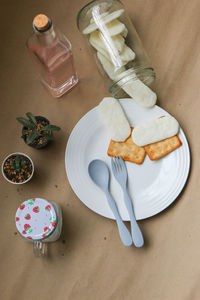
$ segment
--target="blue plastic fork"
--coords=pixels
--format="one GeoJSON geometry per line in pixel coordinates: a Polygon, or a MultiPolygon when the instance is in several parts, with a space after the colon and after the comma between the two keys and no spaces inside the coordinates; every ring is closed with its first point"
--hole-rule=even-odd
{"type": "Polygon", "coordinates": [[[114,176],[120,185],[122,189],[123,190],[125,203],[129,214],[131,225],[131,232],[134,245],[139,248],[143,246],[144,245],[144,241],[142,233],[137,223],[134,213],[132,201],[128,193],[127,188],[127,171],[125,163],[121,157],[117,158],[112,158],[111,163],[114,176]]]}

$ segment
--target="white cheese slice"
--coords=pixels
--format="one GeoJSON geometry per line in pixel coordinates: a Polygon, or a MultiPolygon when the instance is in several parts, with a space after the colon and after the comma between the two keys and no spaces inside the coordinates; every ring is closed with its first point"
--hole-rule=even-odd
{"type": "Polygon", "coordinates": [[[122,67],[119,69],[115,68],[111,61],[109,60],[103,55],[99,52],[97,50],[97,56],[103,68],[111,80],[115,80],[116,76],[125,71],[125,69],[126,68],[122,67]]]}
{"type": "Polygon", "coordinates": [[[121,33],[124,38],[126,38],[128,34],[128,30],[125,26],[125,28],[122,33],[121,33]]]}
{"type": "Polygon", "coordinates": [[[108,35],[104,35],[99,31],[97,30],[93,32],[90,35],[89,41],[94,48],[98,51],[100,49],[106,50],[108,52],[112,53],[118,51],[116,52],[121,53],[123,50],[125,41],[123,37],[119,34],[112,37],[111,37],[108,35]]]}
{"type": "MultiPolygon", "coordinates": [[[[99,14],[99,18],[102,18],[108,15],[110,13],[107,12],[102,13],[100,16],[99,14]]],[[[90,24],[94,23],[94,18],[92,17],[90,21],[90,24]]]]}
{"type": "Polygon", "coordinates": [[[125,114],[118,100],[114,98],[110,97],[105,97],[100,103],[98,107],[99,112],[103,122],[106,128],[107,129],[111,139],[118,142],[122,142],[124,141],[130,136],[131,132],[130,126],[127,119],[125,114]]]}
{"type": "Polygon", "coordinates": [[[117,76],[117,80],[120,80],[119,84],[126,93],[134,100],[139,104],[144,107],[153,107],[155,104],[157,100],[157,95],[147,86],[138,78],[134,71],[130,69],[130,70],[123,72],[125,73],[121,73],[117,76]]]}
{"type": "Polygon", "coordinates": [[[93,47],[117,67],[124,65],[126,65],[128,62],[133,61],[135,57],[135,53],[124,43],[124,39],[121,35],[117,35],[113,37],[108,37],[109,41],[105,40],[103,42],[103,35],[98,31],[94,31],[94,32],[90,34],[89,42],[93,47]]]}
{"type": "Polygon", "coordinates": [[[134,60],[135,58],[135,54],[133,50],[125,44],[123,50],[120,54],[120,56],[119,54],[120,58],[124,64],[128,64],[127,63],[134,60]]]}
{"type": "Polygon", "coordinates": [[[178,133],[179,129],[179,124],[175,118],[171,116],[165,116],[165,117],[150,121],[142,123],[137,126],[135,126],[132,132],[132,138],[135,144],[139,146],[143,146],[163,140],[170,137],[174,136],[178,133]]]}
{"type": "Polygon", "coordinates": [[[90,21],[92,22],[83,30],[83,34],[88,34],[94,31],[99,28],[101,31],[101,27],[103,27],[105,23],[106,24],[119,17],[124,13],[124,9],[120,9],[120,10],[115,11],[107,15],[102,16],[104,15],[97,14],[96,17],[94,12],[93,19],[94,22],[90,21]]]}
{"type": "MultiPolygon", "coordinates": [[[[124,24],[117,19],[114,19],[114,20],[106,24],[104,30],[107,31],[110,36],[119,35],[117,34],[122,34],[123,38],[125,36],[126,38],[128,31],[125,25],[126,24],[124,24]]],[[[105,12],[101,14],[101,18],[109,14],[107,13],[109,12],[105,12]]],[[[94,23],[94,19],[92,18],[91,17],[90,23],[94,23]]]]}
{"type": "Polygon", "coordinates": [[[147,86],[139,79],[133,79],[131,80],[123,86],[123,90],[134,100],[139,104],[144,107],[153,107],[155,104],[157,100],[157,95],[147,86]]]}
{"type": "Polygon", "coordinates": [[[116,19],[106,24],[106,28],[108,32],[109,35],[112,36],[118,35],[120,34],[125,33],[126,29],[125,25],[118,20],[116,19]]]}

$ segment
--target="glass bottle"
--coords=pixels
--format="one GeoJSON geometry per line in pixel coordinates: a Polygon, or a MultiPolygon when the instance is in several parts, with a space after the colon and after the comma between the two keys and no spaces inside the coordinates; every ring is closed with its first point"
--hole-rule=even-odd
{"type": "Polygon", "coordinates": [[[134,26],[125,12],[123,4],[118,0],[95,0],[90,2],[81,9],[77,17],[77,25],[79,30],[82,34],[93,57],[100,73],[104,78],[113,97],[117,98],[121,98],[128,95],[144,106],[154,106],[156,99],[156,95],[149,87],[155,78],[155,72],[143,47],[140,39],[136,31],[134,26]]]}
{"type": "Polygon", "coordinates": [[[58,29],[53,27],[52,22],[46,15],[40,14],[34,18],[33,23],[34,33],[30,37],[27,42],[27,46],[30,53],[36,65],[42,82],[47,88],[53,96],[58,98],[68,91],[74,86],[78,83],[77,74],[74,67],[72,52],[72,48],[69,41],[58,29]]]}

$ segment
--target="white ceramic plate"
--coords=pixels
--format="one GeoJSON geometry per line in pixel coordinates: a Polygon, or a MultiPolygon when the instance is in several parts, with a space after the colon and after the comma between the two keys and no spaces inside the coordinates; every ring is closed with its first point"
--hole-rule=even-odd
{"type": "MultiPolygon", "coordinates": [[[[160,212],[170,205],[177,197],[185,185],[189,173],[190,163],[190,156],[189,147],[184,133],[181,128],[179,135],[182,142],[182,146],[164,157],[156,161],[151,161],[146,154],[143,164],[137,165],[126,161],[128,172],[128,189],[134,205],[134,209],[137,220],[150,217],[160,212]]],[[[108,205],[105,197],[103,193],[91,180],[88,174],[88,164],[94,159],[101,159],[105,161],[111,170],[111,160],[106,154],[110,139],[99,116],[97,108],[96,107],[83,116],[74,128],[69,138],[66,150],[65,159],[66,172],[71,186],[78,197],[86,206],[95,212],[105,217],[113,219],[113,214],[108,205]]],[[[143,121],[154,119],[164,115],[169,115],[166,111],[157,106],[151,109],[147,109],[139,106],[131,99],[122,99],[120,101],[129,120],[130,125],[134,126],[143,121]]],[[[130,220],[123,199],[122,191],[111,173],[110,190],[118,206],[118,208],[123,220],[130,220]]]]}

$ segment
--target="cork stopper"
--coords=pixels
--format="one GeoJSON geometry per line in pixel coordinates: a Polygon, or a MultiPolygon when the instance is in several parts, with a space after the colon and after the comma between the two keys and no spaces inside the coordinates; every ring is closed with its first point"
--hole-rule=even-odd
{"type": "Polygon", "coordinates": [[[49,26],[49,20],[47,16],[43,14],[38,14],[38,16],[37,14],[33,20],[33,25],[39,30],[44,30],[48,28],[49,26]]]}

